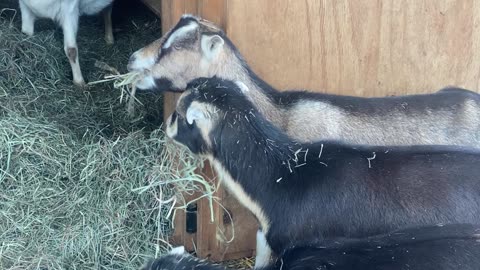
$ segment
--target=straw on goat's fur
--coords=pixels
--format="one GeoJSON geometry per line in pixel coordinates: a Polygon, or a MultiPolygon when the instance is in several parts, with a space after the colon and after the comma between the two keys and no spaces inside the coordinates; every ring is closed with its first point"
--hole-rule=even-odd
{"type": "MultiPolygon", "coordinates": [[[[138,269],[148,257],[159,255],[167,248],[168,235],[172,232],[171,216],[174,202],[179,202],[180,208],[186,203],[182,197],[182,190],[189,193],[199,190],[212,200],[211,194],[214,189],[195,172],[197,161],[186,152],[171,151],[160,128],[150,133],[160,125],[150,126],[142,120],[133,121],[127,117],[123,105],[117,102],[118,94],[110,84],[92,85],[86,93],[75,89],[69,77],[70,67],[64,53],[61,32],[47,21],[37,21],[35,34],[32,38],[22,34],[18,12],[10,9],[0,11],[0,270],[25,269],[104,269],[138,269]],[[180,155],[183,163],[172,162],[175,155],[180,155]]],[[[94,67],[93,58],[121,68],[133,50],[152,41],[139,39],[136,31],[124,31],[115,40],[123,46],[104,46],[102,25],[85,18],[79,32],[79,52],[85,77],[93,81],[102,78],[105,72],[94,67]]],[[[152,96],[143,96],[138,98],[145,106],[137,109],[140,115],[153,115],[147,108],[158,108],[152,96]]],[[[159,31],[154,24],[145,26],[144,36],[152,38],[159,31]]]]}

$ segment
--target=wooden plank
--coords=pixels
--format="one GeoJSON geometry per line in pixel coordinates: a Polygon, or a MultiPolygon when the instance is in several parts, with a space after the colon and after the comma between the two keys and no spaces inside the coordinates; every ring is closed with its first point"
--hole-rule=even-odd
{"type": "MultiPolygon", "coordinates": [[[[226,215],[223,208],[216,203],[213,210],[216,223],[211,223],[209,205],[207,200],[200,200],[197,204],[198,212],[197,219],[197,233],[192,235],[185,232],[185,213],[182,211],[178,211],[175,221],[175,230],[173,238],[173,242],[178,245],[183,245],[189,250],[195,250],[200,257],[208,257],[214,260],[233,259],[242,256],[251,256],[255,246],[255,239],[256,223],[251,215],[247,210],[240,206],[233,196],[225,192],[221,187],[215,195],[223,206],[231,211],[233,218],[233,222],[225,218],[226,215]],[[238,228],[235,232],[235,240],[231,243],[227,243],[226,238],[230,238],[234,227],[238,228]],[[225,219],[226,224],[222,223],[225,219]]],[[[164,33],[176,24],[182,14],[187,13],[198,15],[215,23],[221,26],[225,25],[225,21],[224,13],[225,9],[224,0],[189,0],[177,1],[173,0],[161,1],[149,0],[143,0],[157,14],[161,11],[162,30],[164,33]]],[[[164,99],[164,113],[165,119],[173,112],[179,94],[166,93],[164,99]]],[[[202,172],[205,177],[209,178],[213,178],[214,174],[211,170],[206,169],[202,172]]],[[[208,163],[204,168],[209,168],[208,163]]]]}
{"type": "MultiPolygon", "coordinates": [[[[364,96],[379,96],[429,92],[448,85],[455,85],[478,90],[480,74],[479,48],[480,32],[480,2],[472,0],[457,1],[453,0],[383,0],[346,0],[332,1],[308,0],[302,1],[272,0],[144,0],[157,13],[161,10],[162,30],[167,31],[175,24],[183,13],[197,14],[220,25],[240,50],[254,70],[264,79],[280,89],[291,89],[296,88],[333,93],[364,96]]],[[[210,214],[206,200],[198,203],[198,233],[187,237],[183,231],[177,233],[186,247],[192,249],[194,240],[199,256],[219,260],[252,254],[256,224],[248,213],[225,190],[219,190],[217,195],[224,207],[232,212],[235,231],[235,240],[229,244],[225,241],[232,234],[232,224],[223,219],[225,212],[220,206],[214,206],[215,219],[223,222],[214,224],[210,223],[210,214]]],[[[173,111],[179,94],[165,94],[165,117],[173,111]]],[[[185,220],[180,218],[175,221],[183,227],[185,220]]],[[[206,175],[213,176],[211,172],[205,171],[206,175]]]]}
{"type": "Polygon", "coordinates": [[[447,85],[455,85],[478,90],[480,74],[480,2],[473,0],[456,1],[452,0],[385,1],[357,0],[321,1],[314,0],[296,1],[284,1],[228,0],[227,33],[254,69],[264,79],[281,89],[302,88],[333,93],[366,96],[380,96],[434,91],[447,85]]]}
{"type": "MultiPolygon", "coordinates": [[[[191,13],[196,11],[196,6],[194,1],[190,0],[143,0],[157,14],[160,9],[162,28],[162,34],[164,34],[177,23],[181,16],[185,13],[191,13]]],[[[183,245],[188,250],[194,250],[198,232],[195,234],[190,234],[186,232],[186,216],[184,211],[177,211],[176,217],[174,221],[175,229],[172,238],[172,243],[175,245],[183,245]]],[[[165,121],[168,117],[175,109],[176,102],[180,94],[166,93],[164,96],[164,119],[165,121]]],[[[187,200],[190,200],[196,195],[190,196],[185,195],[187,200]]]]}
{"type": "Polygon", "coordinates": [[[148,7],[159,17],[161,17],[161,1],[159,0],[140,0],[148,7]]]}

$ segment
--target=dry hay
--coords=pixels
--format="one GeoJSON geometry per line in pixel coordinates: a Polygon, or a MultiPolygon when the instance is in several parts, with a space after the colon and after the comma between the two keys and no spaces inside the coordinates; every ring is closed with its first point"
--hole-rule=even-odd
{"type": "MultiPolygon", "coordinates": [[[[137,120],[126,117],[125,106],[118,102],[119,92],[106,84],[91,87],[86,93],[74,88],[69,77],[70,67],[64,55],[61,34],[48,22],[37,23],[35,36],[27,37],[20,32],[19,13],[14,16],[15,10],[2,9],[0,16],[0,269],[136,269],[145,262],[146,257],[159,255],[169,247],[164,241],[172,229],[168,216],[172,216],[172,204],[183,199],[171,186],[190,193],[201,190],[211,197],[212,188],[194,170],[198,161],[192,158],[185,151],[171,152],[161,130],[151,131],[159,127],[157,120],[147,120],[150,115],[157,116],[155,109],[161,104],[156,96],[146,95],[138,97],[144,105],[138,111],[137,120]],[[177,155],[181,156],[181,164],[171,162],[177,155]]],[[[83,23],[79,34],[80,59],[84,75],[92,81],[100,79],[105,75],[91,64],[97,59],[117,67],[124,66],[131,51],[150,41],[138,40],[135,30],[125,31],[116,36],[118,46],[107,48],[103,41],[102,29],[92,21],[90,25],[83,23]]],[[[159,30],[149,25],[143,29],[148,37],[154,38],[159,30]]]]}

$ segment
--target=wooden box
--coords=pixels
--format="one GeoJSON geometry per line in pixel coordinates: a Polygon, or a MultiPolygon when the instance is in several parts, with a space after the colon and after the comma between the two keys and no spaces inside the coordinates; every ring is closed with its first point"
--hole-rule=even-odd
{"type": "MultiPolygon", "coordinates": [[[[448,85],[454,85],[478,91],[480,75],[480,1],[470,0],[405,0],[401,1],[387,0],[307,0],[303,1],[285,0],[142,0],[160,16],[164,33],[168,31],[184,13],[196,14],[221,26],[257,74],[278,89],[305,89],[331,93],[362,96],[381,96],[432,92],[448,85]]],[[[191,235],[185,231],[185,214],[177,216],[175,237],[177,244],[183,244],[190,249],[195,248],[201,257],[209,257],[213,260],[222,260],[254,255],[256,222],[248,212],[240,206],[228,192],[220,189],[218,196],[221,202],[231,213],[235,230],[235,238],[232,243],[226,243],[222,234],[231,237],[232,225],[224,210],[218,206],[213,209],[217,224],[210,224],[208,205],[203,201],[198,204],[197,232],[191,235]]],[[[178,95],[169,93],[165,97],[164,109],[166,117],[172,112],[178,95]]]]}

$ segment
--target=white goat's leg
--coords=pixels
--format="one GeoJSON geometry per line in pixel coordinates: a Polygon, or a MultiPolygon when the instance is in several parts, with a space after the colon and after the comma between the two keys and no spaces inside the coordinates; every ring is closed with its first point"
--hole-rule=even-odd
{"type": "Polygon", "coordinates": [[[22,26],[22,32],[30,36],[32,36],[34,32],[34,24],[36,17],[34,14],[26,4],[21,0],[19,1],[20,11],[21,9],[22,26]]]}
{"type": "Polygon", "coordinates": [[[112,12],[113,4],[108,5],[103,12],[104,21],[105,27],[105,39],[106,43],[110,45],[114,43],[114,40],[112,26],[112,12]]]}
{"type": "Polygon", "coordinates": [[[262,231],[258,229],[256,237],[256,255],[254,269],[265,267],[269,265],[271,261],[271,257],[272,253],[271,249],[267,242],[266,237],[262,231]]]}
{"type": "Polygon", "coordinates": [[[85,87],[85,82],[82,75],[79,62],[78,51],[76,40],[79,19],[78,14],[66,14],[62,25],[64,37],[64,49],[67,57],[68,57],[72,70],[73,76],[73,80],[74,84],[80,87],[85,87]]]}

